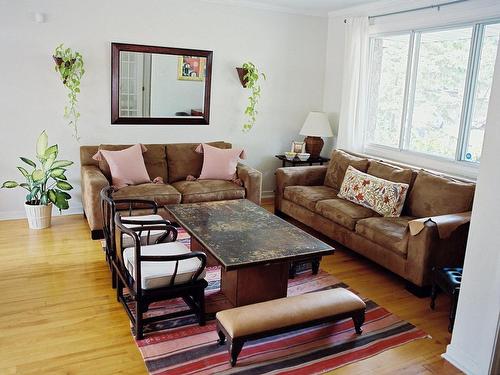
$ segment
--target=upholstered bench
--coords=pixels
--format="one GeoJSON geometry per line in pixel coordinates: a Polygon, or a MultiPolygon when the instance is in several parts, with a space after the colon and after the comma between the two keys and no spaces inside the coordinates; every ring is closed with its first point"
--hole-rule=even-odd
{"type": "Polygon", "coordinates": [[[352,317],[356,333],[361,334],[361,327],[364,322],[366,305],[357,295],[343,288],[336,288],[268,301],[221,311],[216,314],[217,324],[217,330],[219,337],[219,344],[223,346],[227,337],[229,344],[230,364],[234,366],[245,342],[323,323],[352,317]]]}

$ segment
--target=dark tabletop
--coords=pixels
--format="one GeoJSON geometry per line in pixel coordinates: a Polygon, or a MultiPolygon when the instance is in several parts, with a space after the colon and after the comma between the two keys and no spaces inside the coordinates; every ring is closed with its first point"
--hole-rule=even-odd
{"type": "Polygon", "coordinates": [[[304,259],[324,255],[333,254],[334,248],[321,241],[248,200],[237,200],[169,205],[165,206],[179,224],[219,261],[226,270],[266,263],[304,259]]]}

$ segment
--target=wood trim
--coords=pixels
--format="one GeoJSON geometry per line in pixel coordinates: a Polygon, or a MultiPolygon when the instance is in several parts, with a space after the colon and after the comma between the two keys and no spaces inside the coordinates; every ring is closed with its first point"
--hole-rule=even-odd
{"type": "Polygon", "coordinates": [[[111,124],[127,124],[174,125],[208,125],[210,120],[211,77],[212,73],[213,51],[181,48],[163,47],[134,44],[117,43],[113,42],[111,45],[111,124]],[[206,67],[205,88],[203,118],[163,117],[141,117],[136,118],[119,116],[119,55],[120,51],[166,54],[184,56],[197,56],[207,58],[206,67]]]}

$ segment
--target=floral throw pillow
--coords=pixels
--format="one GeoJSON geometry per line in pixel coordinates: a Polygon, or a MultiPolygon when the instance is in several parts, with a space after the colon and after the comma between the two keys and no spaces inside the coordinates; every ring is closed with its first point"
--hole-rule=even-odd
{"type": "Polygon", "coordinates": [[[397,183],[386,180],[361,172],[349,165],[339,192],[337,196],[368,208],[386,217],[399,217],[402,211],[409,185],[404,183],[397,183]]]}

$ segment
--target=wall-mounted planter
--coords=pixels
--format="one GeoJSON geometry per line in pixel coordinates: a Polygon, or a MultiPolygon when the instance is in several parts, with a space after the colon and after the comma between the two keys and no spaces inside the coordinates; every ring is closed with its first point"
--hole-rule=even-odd
{"type": "Polygon", "coordinates": [[[246,88],[248,81],[245,77],[245,76],[248,72],[248,70],[244,68],[238,67],[235,69],[237,70],[240,81],[243,87],[246,88]]]}

